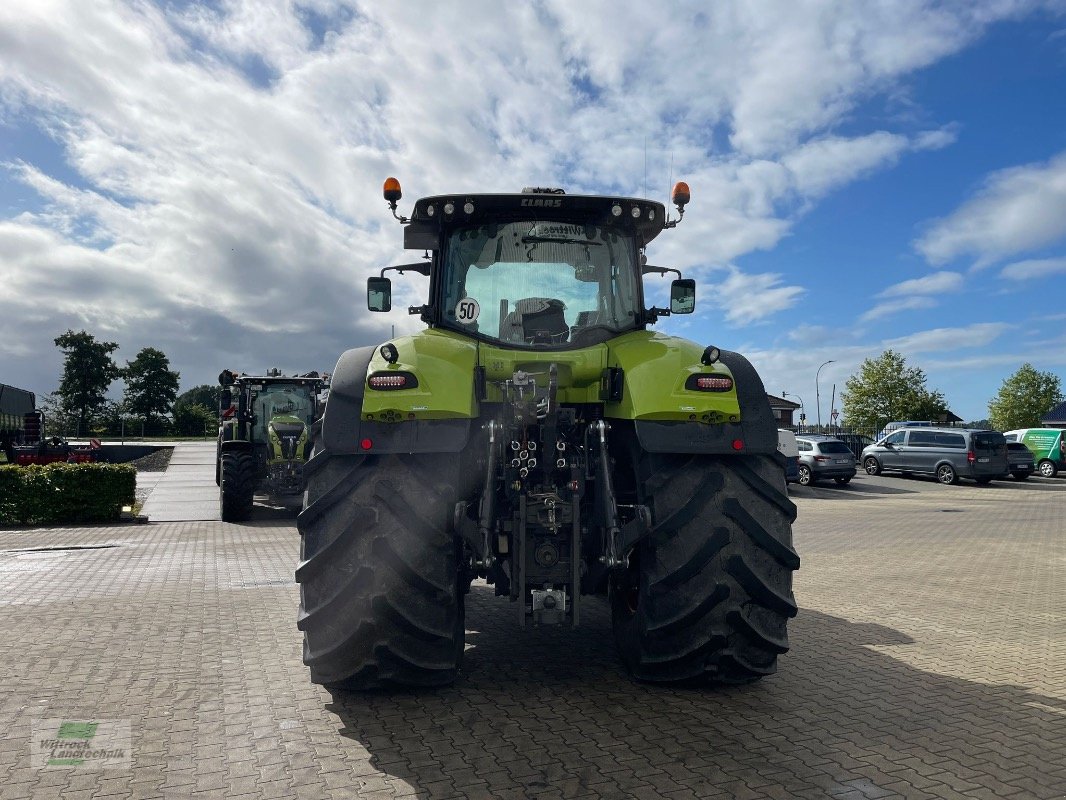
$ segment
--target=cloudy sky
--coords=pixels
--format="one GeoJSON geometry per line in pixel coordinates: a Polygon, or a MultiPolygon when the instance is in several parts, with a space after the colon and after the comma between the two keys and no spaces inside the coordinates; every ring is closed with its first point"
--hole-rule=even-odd
{"type": "Polygon", "coordinates": [[[893,347],[924,370],[958,415],[980,419],[1002,380],[1025,361],[1066,378],[1066,3],[1001,0],[946,2],[600,2],[345,2],[338,0],[136,1],[5,0],[0,12],[0,381],[43,393],[56,388],[62,357],[51,341],[69,327],[120,343],[120,363],[147,345],[162,349],[182,375],[182,389],[214,380],[220,369],[330,370],[342,350],[417,328],[415,317],[365,312],[365,278],[382,266],[410,259],[379,192],[386,175],[402,179],[405,211],[416,196],[456,191],[516,191],[526,185],[559,185],[574,193],[620,193],[665,199],[672,180],[686,179],[694,194],[683,224],[652,243],[651,262],[680,267],[700,282],[696,315],[662,322],[665,330],[748,354],[773,393],[795,392],[815,418],[815,373],[821,363],[822,413],[863,359],[893,347]]]}

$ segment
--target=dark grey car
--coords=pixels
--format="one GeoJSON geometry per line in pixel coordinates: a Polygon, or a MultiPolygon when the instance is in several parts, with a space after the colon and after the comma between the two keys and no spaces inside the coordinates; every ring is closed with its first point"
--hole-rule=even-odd
{"type": "Polygon", "coordinates": [[[831,436],[823,435],[806,434],[796,437],[799,459],[799,477],[798,482],[802,485],[811,485],[819,480],[833,478],[839,485],[847,484],[857,472],[856,460],[853,453],[843,441],[831,436]]]}
{"type": "Polygon", "coordinates": [[[1025,480],[1035,472],[1036,467],[1034,455],[1028,447],[1021,443],[1007,441],[1008,473],[1013,476],[1015,480],[1025,480]]]}
{"type": "Polygon", "coordinates": [[[934,475],[941,484],[956,484],[962,476],[973,480],[984,485],[1008,472],[1006,441],[1002,433],[989,430],[926,427],[897,430],[877,443],[864,448],[861,463],[868,474],[877,475],[884,471],[934,475]]]}

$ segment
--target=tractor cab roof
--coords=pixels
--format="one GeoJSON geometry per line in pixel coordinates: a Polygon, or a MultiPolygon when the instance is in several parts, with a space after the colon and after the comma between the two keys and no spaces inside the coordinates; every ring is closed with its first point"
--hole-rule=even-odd
{"type": "Polygon", "coordinates": [[[267,385],[290,385],[317,386],[325,383],[325,379],[320,377],[316,378],[300,377],[239,375],[234,378],[235,384],[244,384],[251,383],[267,385]]]}
{"type": "Polygon", "coordinates": [[[452,228],[496,222],[536,219],[541,220],[555,220],[615,227],[634,233],[643,245],[655,238],[667,224],[665,204],[644,199],[589,195],[568,195],[557,189],[535,189],[513,194],[457,194],[437,195],[417,200],[405,233],[405,247],[409,249],[436,249],[441,233],[452,228]]]}
{"type": "Polygon", "coordinates": [[[305,386],[316,388],[328,386],[329,382],[328,376],[323,376],[315,372],[300,375],[288,376],[277,374],[262,375],[262,376],[238,373],[234,373],[229,370],[224,370],[219,376],[219,382],[223,387],[234,385],[239,387],[253,384],[265,386],[270,385],[288,385],[305,386]]]}

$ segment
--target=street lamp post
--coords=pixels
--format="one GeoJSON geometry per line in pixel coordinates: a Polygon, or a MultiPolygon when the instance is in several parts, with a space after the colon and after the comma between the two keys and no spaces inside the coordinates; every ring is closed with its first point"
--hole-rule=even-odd
{"type": "Polygon", "coordinates": [[[801,407],[801,422],[805,420],[805,405],[802,397],[795,393],[789,393],[785,391],[782,391],[782,397],[787,398],[788,396],[792,396],[797,397],[800,403],[801,407]]]}
{"type": "Polygon", "coordinates": [[[816,372],[816,396],[817,418],[818,429],[821,431],[820,407],[820,401],[819,378],[820,372],[823,367],[830,363],[834,363],[834,359],[830,359],[820,365],[816,372]]]}

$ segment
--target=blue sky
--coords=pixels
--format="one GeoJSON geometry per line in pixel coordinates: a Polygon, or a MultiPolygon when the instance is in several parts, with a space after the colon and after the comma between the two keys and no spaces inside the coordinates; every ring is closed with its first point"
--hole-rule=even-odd
{"type": "MultiPolygon", "coordinates": [[[[680,267],[700,281],[696,315],[663,321],[663,329],[748,354],[772,393],[796,393],[815,417],[815,374],[821,363],[822,414],[861,361],[891,347],[922,369],[964,419],[982,418],[1001,381],[1025,362],[1066,377],[1066,5],[1062,2],[809,2],[633,4],[613,2],[460,3],[240,2],[23,2],[0,4],[0,281],[6,299],[0,321],[0,381],[44,393],[56,388],[62,364],[52,339],[71,327],[120,343],[120,361],[149,345],[167,352],[186,387],[213,381],[220,369],[330,370],[342,351],[418,327],[413,317],[365,312],[365,278],[385,264],[404,261],[400,233],[379,196],[386,175],[402,179],[406,198],[452,191],[515,191],[525,185],[559,185],[570,191],[664,195],[672,179],[687,179],[694,195],[682,226],[657,239],[648,255],[654,263],[680,267]]],[[[406,288],[413,304],[422,285],[415,277],[406,288]]]]}

